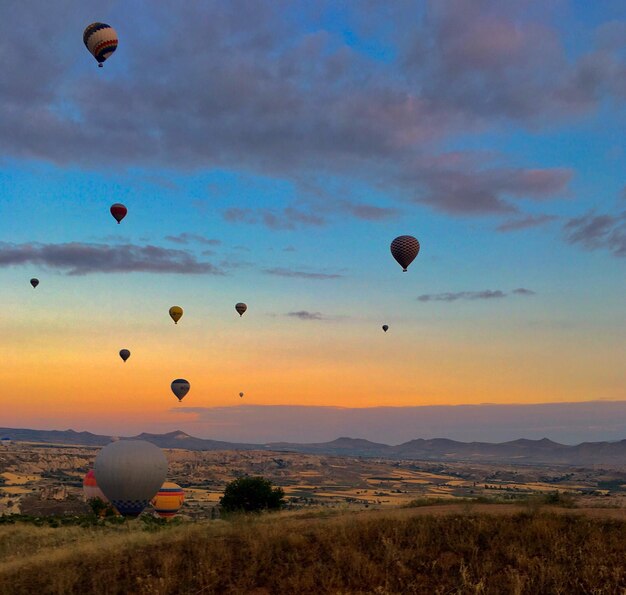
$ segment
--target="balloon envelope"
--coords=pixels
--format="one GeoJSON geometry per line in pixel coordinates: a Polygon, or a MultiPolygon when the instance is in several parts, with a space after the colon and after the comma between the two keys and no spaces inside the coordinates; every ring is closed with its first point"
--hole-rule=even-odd
{"type": "Polygon", "coordinates": [[[390,246],[390,249],[393,257],[398,262],[405,273],[408,267],[419,253],[420,247],[419,241],[415,237],[407,235],[395,237],[390,246]]]}
{"type": "Polygon", "coordinates": [[[96,22],[86,26],[83,35],[83,41],[88,50],[94,57],[97,61],[101,68],[103,64],[117,48],[118,44],[118,37],[116,31],[110,26],[104,23],[96,22]]]}
{"type": "Polygon", "coordinates": [[[237,303],[235,306],[236,311],[238,312],[240,316],[242,316],[244,312],[245,313],[247,309],[247,305],[244,303],[237,303]]]}
{"type": "Polygon", "coordinates": [[[123,516],[132,517],[138,516],[156,494],[163,483],[167,473],[167,460],[161,449],[148,442],[140,440],[122,440],[110,443],[101,450],[96,457],[94,468],[99,487],[111,503],[123,516]]]}
{"type": "Polygon", "coordinates": [[[87,473],[83,479],[83,489],[84,495],[86,500],[90,500],[94,498],[98,498],[104,502],[108,502],[108,500],[102,491],[97,484],[94,470],[90,469],[87,473]]]}
{"type": "Polygon", "coordinates": [[[169,310],[169,314],[176,325],[178,321],[179,321],[183,314],[183,309],[179,306],[172,306],[169,310]]]}
{"type": "Polygon", "coordinates": [[[119,354],[122,360],[125,362],[127,361],[131,354],[129,350],[127,349],[123,349],[121,350],[120,350],[119,354]]]}
{"type": "Polygon", "coordinates": [[[382,326],[382,330],[385,332],[387,332],[387,331],[389,327],[389,326],[385,324],[385,325],[382,326]]]}
{"type": "Polygon", "coordinates": [[[179,511],[183,504],[184,500],[184,491],[180,486],[172,482],[165,482],[159,490],[155,497],[150,501],[156,512],[161,518],[171,518],[179,511]]]}
{"type": "Polygon", "coordinates": [[[35,288],[39,285],[40,282],[37,278],[34,278],[30,279],[30,283],[34,289],[35,288]]]}
{"type": "Polygon", "coordinates": [[[241,391],[239,394],[240,397],[243,397],[244,395],[243,391],[242,393],[241,391]]]}
{"type": "Polygon", "coordinates": [[[127,212],[127,208],[123,204],[119,203],[114,203],[110,208],[111,215],[115,218],[118,224],[120,223],[122,219],[126,216],[127,212]]]}
{"type": "Polygon", "coordinates": [[[184,379],[175,379],[171,384],[171,389],[175,396],[181,401],[190,390],[190,385],[188,381],[184,379]]]}

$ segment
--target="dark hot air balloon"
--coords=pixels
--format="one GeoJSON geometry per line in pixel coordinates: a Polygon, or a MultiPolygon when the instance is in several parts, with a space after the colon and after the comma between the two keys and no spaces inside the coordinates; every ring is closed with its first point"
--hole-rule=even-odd
{"type": "Polygon", "coordinates": [[[390,327],[386,324],[382,325],[382,330],[385,332],[387,332],[389,328],[390,327]]]}
{"type": "Polygon", "coordinates": [[[126,216],[127,212],[127,208],[123,204],[119,203],[115,203],[110,207],[110,211],[112,215],[116,220],[119,225],[121,221],[126,216]]]}
{"type": "Polygon", "coordinates": [[[178,306],[172,306],[169,310],[169,314],[172,319],[175,323],[176,325],[183,315],[183,311],[182,307],[178,306]]]}
{"type": "Polygon", "coordinates": [[[244,395],[244,393],[242,392],[239,393],[240,398],[242,398],[244,395]]]}
{"type": "Polygon", "coordinates": [[[398,262],[405,273],[408,267],[419,253],[420,247],[419,241],[414,236],[403,235],[395,238],[390,245],[390,249],[393,257],[398,262]]]}
{"type": "Polygon", "coordinates": [[[179,402],[186,396],[190,389],[190,385],[188,381],[184,379],[175,379],[171,384],[171,389],[175,396],[178,398],[179,402]]]}
{"type": "Polygon", "coordinates": [[[119,513],[127,517],[137,517],[157,493],[165,480],[168,466],[166,457],[159,447],[142,440],[121,440],[110,443],[100,450],[95,460],[94,470],[98,486],[106,497],[119,513]]]}
{"type": "Polygon", "coordinates": [[[240,317],[245,313],[247,309],[247,305],[244,303],[240,303],[242,302],[235,304],[235,310],[239,313],[240,317]]]}
{"type": "Polygon", "coordinates": [[[127,349],[123,349],[121,350],[120,350],[119,354],[122,360],[125,362],[127,361],[131,354],[131,352],[127,349]]]}
{"type": "Polygon", "coordinates": [[[39,284],[40,283],[38,279],[36,278],[32,278],[31,280],[30,278],[30,283],[33,288],[36,288],[39,284]]]}
{"type": "Polygon", "coordinates": [[[98,62],[98,66],[102,67],[104,62],[114,53],[118,45],[118,37],[116,31],[110,26],[103,23],[95,22],[86,27],[83,34],[83,41],[88,50],[98,62]]]}

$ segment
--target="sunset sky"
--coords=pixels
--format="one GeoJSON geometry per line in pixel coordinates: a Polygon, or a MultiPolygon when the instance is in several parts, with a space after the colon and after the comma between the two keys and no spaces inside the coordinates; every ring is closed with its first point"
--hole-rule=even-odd
{"type": "MultiPolygon", "coordinates": [[[[0,240],[2,426],[86,430],[116,434],[183,429],[198,436],[252,441],[331,438],[311,426],[326,423],[312,411],[308,428],[301,415],[311,407],[357,408],[626,401],[626,9],[622,0],[554,2],[492,0],[257,2],[34,1],[14,4],[0,16],[0,240]],[[120,47],[101,70],[81,42],[84,27],[95,20],[115,27],[120,47]],[[406,274],[391,257],[388,244],[402,233],[417,236],[423,248],[406,274]],[[192,388],[180,405],[169,389],[174,378],[187,378],[192,388]],[[236,411],[256,413],[263,430],[238,425],[236,411]],[[118,226],[108,210],[115,201],[128,206],[128,216],[118,226]],[[178,326],[167,315],[172,304],[185,308],[178,326]],[[249,305],[242,319],[233,308],[241,300],[249,305]],[[133,352],[125,365],[117,354],[123,347],[133,352]],[[42,281],[34,291],[28,282],[32,276],[42,281]]],[[[394,442],[392,434],[351,425],[352,434],[394,442]]],[[[486,408],[483,423],[498,422],[492,408],[486,408]]],[[[379,409],[383,426],[398,414],[379,409]]]]}

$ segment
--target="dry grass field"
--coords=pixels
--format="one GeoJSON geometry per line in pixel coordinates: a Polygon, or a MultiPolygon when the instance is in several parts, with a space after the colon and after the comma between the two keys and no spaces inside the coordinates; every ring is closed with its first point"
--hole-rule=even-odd
{"type": "Polygon", "coordinates": [[[470,593],[478,594],[619,593],[626,592],[626,512],[622,509],[564,510],[464,504],[421,508],[354,512],[334,510],[290,512],[216,521],[190,522],[147,530],[137,521],[127,527],[67,528],[54,529],[20,524],[0,527],[0,594],[101,594],[292,594],[324,593],[427,594],[470,593]]]}

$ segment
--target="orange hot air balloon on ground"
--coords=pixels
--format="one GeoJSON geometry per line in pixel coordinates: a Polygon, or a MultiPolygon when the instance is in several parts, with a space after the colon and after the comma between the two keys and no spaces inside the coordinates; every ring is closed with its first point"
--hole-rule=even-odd
{"type": "Polygon", "coordinates": [[[86,501],[96,498],[108,503],[109,501],[98,486],[96,480],[94,469],[90,469],[85,476],[83,480],[83,490],[86,501]]]}
{"type": "Polygon", "coordinates": [[[175,516],[183,505],[185,497],[183,489],[175,483],[171,482],[165,482],[157,494],[151,501],[156,513],[163,518],[171,518],[175,516]]]}

